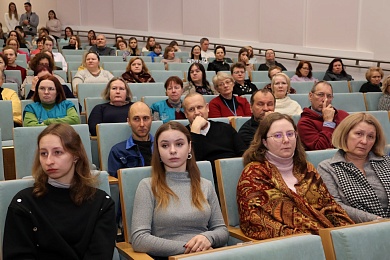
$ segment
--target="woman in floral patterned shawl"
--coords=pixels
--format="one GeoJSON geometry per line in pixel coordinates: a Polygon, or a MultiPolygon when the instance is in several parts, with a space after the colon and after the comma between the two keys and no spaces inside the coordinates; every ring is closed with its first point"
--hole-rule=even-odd
{"type": "Polygon", "coordinates": [[[256,239],[264,239],[300,233],[307,233],[318,234],[320,228],[325,228],[348,225],[354,223],[342,208],[335,201],[328,191],[321,178],[312,164],[306,161],[305,152],[298,135],[296,126],[290,116],[277,113],[272,113],[263,119],[260,124],[249,149],[243,155],[245,167],[239,180],[237,188],[237,199],[240,217],[240,227],[246,236],[256,239]]]}

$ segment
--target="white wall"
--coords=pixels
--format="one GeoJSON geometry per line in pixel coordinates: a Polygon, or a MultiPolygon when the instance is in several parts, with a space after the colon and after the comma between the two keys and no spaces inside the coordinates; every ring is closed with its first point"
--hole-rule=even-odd
{"type": "MultiPolygon", "coordinates": [[[[387,48],[390,36],[387,32],[389,22],[388,17],[390,6],[386,0],[326,0],[282,0],[278,1],[270,0],[200,0],[194,1],[176,0],[32,0],[33,9],[40,17],[40,27],[46,24],[48,10],[54,9],[64,26],[70,25],[75,27],[117,29],[137,31],[145,35],[177,35],[198,38],[205,36],[211,39],[219,39],[224,42],[245,45],[250,44],[260,48],[272,47],[281,50],[303,51],[313,53],[330,55],[356,56],[390,61],[390,53],[387,48]]],[[[24,1],[15,0],[20,14],[24,11],[23,5],[24,1]]],[[[1,0],[0,9],[6,11],[9,3],[1,0]]],[[[4,23],[4,18],[1,14],[0,21],[4,23]]]]}

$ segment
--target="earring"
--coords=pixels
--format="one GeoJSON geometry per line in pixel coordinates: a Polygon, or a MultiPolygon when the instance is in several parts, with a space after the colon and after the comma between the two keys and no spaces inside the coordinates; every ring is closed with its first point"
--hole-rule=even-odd
{"type": "Polygon", "coordinates": [[[188,155],[188,159],[187,157],[188,160],[192,159],[192,154],[190,152],[188,155]]]}

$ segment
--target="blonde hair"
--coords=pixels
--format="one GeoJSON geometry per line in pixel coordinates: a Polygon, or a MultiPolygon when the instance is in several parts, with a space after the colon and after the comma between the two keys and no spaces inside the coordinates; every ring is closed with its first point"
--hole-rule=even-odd
{"type": "Polygon", "coordinates": [[[347,147],[348,136],[349,132],[360,122],[364,122],[371,125],[375,127],[376,131],[376,139],[374,144],[371,150],[375,155],[379,156],[383,156],[386,143],[386,139],[382,128],[378,120],[372,115],[368,113],[361,112],[359,113],[351,114],[343,120],[341,122],[336,128],[332,136],[332,143],[334,147],[341,149],[348,153],[348,145],[347,147]]]}
{"type": "Polygon", "coordinates": [[[390,96],[390,87],[389,89],[390,83],[390,75],[386,77],[383,79],[382,92],[385,94],[389,94],[390,96]]]}
{"type": "Polygon", "coordinates": [[[274,92],[274,87],[277,75],[278,76],[280,76],[285,78],[288,86],[287,88],[286,95],[289,93],[290,93],[291,83],[290,79],[287,74],[281,72],[276,74],[275,74],[272,79],[271,83],[271,87],[273,94],[274,92]]]}
{"type": "Polygon", "coordinates": [[[225,72],[220,71],[213,77],[212,81],[215,89],[219,92],[218,82],[219,84],[219,82],[224,80],[229,79],[234,83],[234,79],[231,74],[229,74],[225,72]]]}
{"type": "Polygon", "coordinates": [[[105,88],[102,92],[101,95],[104,100],[106,100],[110,101],[110,93],[111,85],[113,82],[118,80],[124,83],[126,91],[126,101],[131,101],[132,99],[132,93],[130,88],[125,80],[121,77],[113,77],[107,84],[105,88]]]}

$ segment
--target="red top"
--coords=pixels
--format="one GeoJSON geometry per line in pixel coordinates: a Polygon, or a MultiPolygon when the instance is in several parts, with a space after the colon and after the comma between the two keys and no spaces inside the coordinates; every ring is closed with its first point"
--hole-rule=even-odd
{"type": "Polygon", "coordinates": [[[248,102],[246,98],[238,96],[233,96],[233,98],[238,102],[235,102],[236,106],[236,115],[234,113],[234,111],[229,108],[221,96],[219,96],[211,100],[209,104],[209,118],[226,117],[232,116],[250,116],[252,115],[249,102],[248,102]]]}

